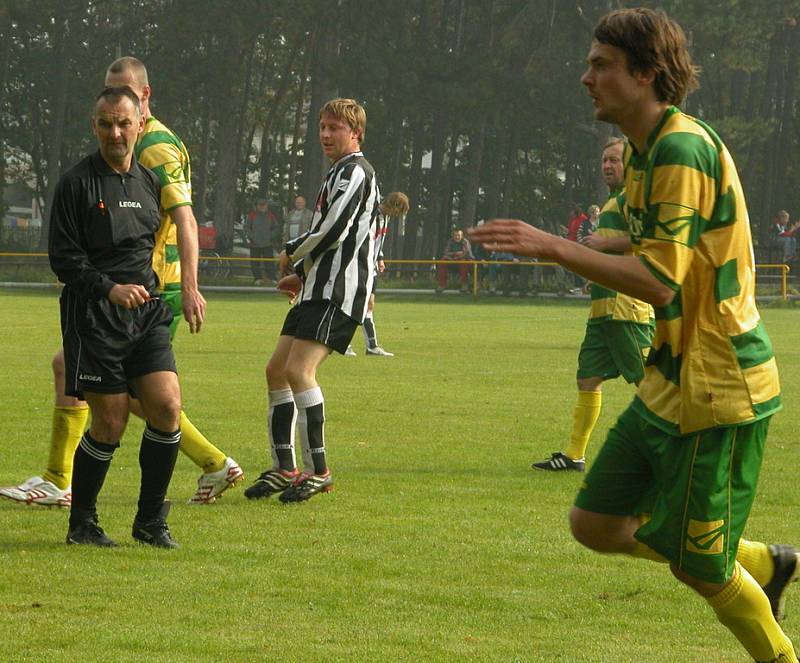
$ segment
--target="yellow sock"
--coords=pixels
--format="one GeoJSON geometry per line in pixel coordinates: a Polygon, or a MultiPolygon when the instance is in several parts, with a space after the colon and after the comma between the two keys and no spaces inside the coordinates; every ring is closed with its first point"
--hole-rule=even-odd
{"type": "Polygon", "coordinates": [[[578,398],[574,409],[572,433],[569,444],[563,454],[574,460],[584,458],[589,439],[600,413],[602,395],[602,391],[578,391],[578,398]]]}
{"type": "Polygon", "coordinates": [[[56,485],[59,489],[64,490],[70,485],[71,481],[74,454],[77,446],[85,430],[89,414],[89,406],[54,406],[51,434],[51,440],[47,467],[42,478],[56,485]]]}
{"type": "Polygon", "coordinates": [[[715,611],[720,622],[728,628],[756,661],[779,661],[783,663],[798,663],[792,644],[773,617],[768,599],[754,578],[737,562],[733,576],[720,593],[706,599],[709,604],[715,611]]]}
{"type": "Polygon", "coordinates": [[[766,544],[758,542],[752,542],[744,539],[740,539],[737,551],[736,559],[750,574],[760,586],[764,587],[772,578],[774,571],[774,562],[766,544]]]}
{"type": "Polygon", "coordinates": [[[194,426],[183,411],[181,411],[180,420],[181,437],[180,450],[188,456],[195,464],[203,469],[204,473],[220,471],[224,466],[226,458],[225,454],[218,449],[194,426]]]}

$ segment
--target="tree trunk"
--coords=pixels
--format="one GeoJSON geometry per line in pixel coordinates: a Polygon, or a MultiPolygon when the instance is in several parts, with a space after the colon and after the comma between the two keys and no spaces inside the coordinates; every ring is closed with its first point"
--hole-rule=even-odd
{"type": "Polygon", "coordinates": [[[484,118],[470,140],[470,159],[459,218],[459,227],[464,228],[474,225],[477,221],[476,214],[480,190],[481,172],[485,145],[486,125],[486,119],[484,118]]]}
{"type": "MultiPolygon", "coordinates": [[[[320,33],[316,39],[311,68],[311,98],[304,144],[303,164],[302,193],[307,200],[315,201],[326,163],[319,143],[318,132],[318,114],[324,103],[336,96],[328,70],[335,56],[338,46],[335,26],[319,25],[320,33]]],[[[309,207],[313,207],[313,202],[310,202],[309,207]]]]}
{"type": "Polygon", "coordinates": [[[233,227],[238,214],[236,196],[239,147],[236,142],[239,119],[234,112],[238,105],[240,74],[244,48],[239,37],[229,33],[224,35],[218,51],[220,71],[226,74],[217,78],[218,84],[217,88],[218,95],[215,106],[219,120],[214,142],[216,147],[215,194],[213,218],[217,233],[217,249],[224,253],[228,253],[233,245],[234,232],[233,227]]]}
{"type": "Polygon", "coordinates": [[[428,205],[423,230],[423,248],[421,257],[426,258],[438,252],[438,231],[444,206],[444,199],[443,194],[445,146],[447,128],[443,117],[437,115],[434,119],[433,138],[429,187],[428,205]]]}
{"type": "Polygon", "coordinates": [[[422,170],[422,158],[424,151],[424,126],[423,122],[416,122],[412,141],[412,159],[410,168],[408,194],[411,204],[406,223],[406,232],[403,244],[402,258],[411,259],[416,257],[417,236],[420,225],[419,213],[422,170]]]}
{"type": "Polygon", "coordinates": [[[203,223],[207,220],[207,189],[209,166],[209,153],[210,127],[211,119],[210,115],[211,99],[207,93],[203,96],[204,102],[201,108],[200,118],[201,128],[201,138],[196,153],[196,158],[192,156],[192,169],[193,177],[197,184],[196,188],[193,188],[193,206],[198,223],[203,223]]]}
{"type": "Polygon", "coordinates": [[[302,75],[297,95],[297,103],[295,112],[291,155],[287,180],[287,195],[286,208],[292,210],[294,200],[298,194],[295,190],[296,184],[301,127],[305,105],[305,93],[311,57],[311,53],[313,49],[313,34],[306,42],[302,75]]]}
{"type": "Polygon", "coordinates": [[[283,100],[288,90],[291,79],[291,73],[302,42],[302,34],[294,40],[294,45],[281,74],[280,82],[274,96],[264,123],[261,142],[260,161],[259,192],[260,196],[266,196],[269,189],[270,169],[270,159],[269,140],[274,122],[280,108],[282,108],[283,100]]]}
{"type": "Polygon", "coordinates": [[[49,120],[48,142],[46,159],[47,163],[46,188],[44,196],[45,206],[43,213],[43,222],[39,248],[46,249],[48,240],[50,209],[56,185],[61,173],[60,157],[66,119],[65,114],[67,99],[67,85],[70,60],[67,56],[66,42],[69,31],[69,23],[65,16],[64,6],[59,5],[54,19],[56,27],[53,33],[53,48],[54,58],[57,64],[54,74],[52,104],[49,120]]]}

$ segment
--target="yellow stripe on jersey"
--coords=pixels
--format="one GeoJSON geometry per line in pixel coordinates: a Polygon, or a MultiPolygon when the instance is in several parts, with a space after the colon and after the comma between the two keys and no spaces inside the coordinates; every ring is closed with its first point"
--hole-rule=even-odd
{"type": "MultiPolygon", "coordinates": [[[[652,324],[654,316],[652,308],[649,304],[630,296],[592,283],[591,290],[591,305],[588,324],[596,323],[609,320],[633,322],[643,324],[652,324]]],[[[616,193],[611,196],[604,206],[599,217],[596,234],[606,237],[629,237],[630,233],[627,222],[621,211],[621,207],[624,200],[624,193],[616,193]]],[[[632,251],[626,254],[631,255],[632,251]]]]}
{"type": "Polygon", "coordinates": [[[151,116],[146,123],[144,130],[137,141],[136,156],[140,163],[154,171],[158,177],[161,184],[161,204],[163,212],[160,226],[157,232],[153,258],[153,266],[162,289],[172,289],[180,284],[180,266],[177,243],[177,230],[169,211],[181,206],[192,204],[191,191],[191,175],[189,155],[185,147],[178,137],[156,118],[151,116]]]}
{"type": "Polygon", "coordinates": [[[648,139],[646,151],[638,153],[632,148],[627,160],[624,213],[629,223],[636,252],[650,272],[677,292],[674,302],[656,310],[656,334],[635,407],[654,424],[673,434],[687,434],[715,426],[744,424],[780,410],[780,385],[771,345],[755,305],[755,268],[750,227],[743,191],[730,154],[712,128],[670,106],[648,139]]]}

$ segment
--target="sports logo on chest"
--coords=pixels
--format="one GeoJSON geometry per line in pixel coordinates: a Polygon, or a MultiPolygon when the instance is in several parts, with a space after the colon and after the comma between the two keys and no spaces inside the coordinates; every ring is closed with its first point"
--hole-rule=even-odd
{"type": "Polygon", "coordinates": [[[137,201],[124,201],[120,200],[117,205],[121,208],[134,208],[141,209],[142,207],[141,203],[137,201]]]}

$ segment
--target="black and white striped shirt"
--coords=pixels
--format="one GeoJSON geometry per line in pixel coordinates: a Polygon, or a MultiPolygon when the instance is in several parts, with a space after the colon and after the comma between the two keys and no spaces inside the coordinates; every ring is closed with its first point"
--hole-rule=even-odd
{"type": "Polygon", "coordinates": [[[297,304],[309,301],[330,301],[344,313],[358,322],[363,322],[374,277],[375,253],[375,229],[380,197],[376,175],[361,151],[346,155],[333,164],[327,174],[318,194],[310,230],[286,244],[286,252],[293,262],[295,271],[303,282],[303,287],[296,300],[297,304]]]}

